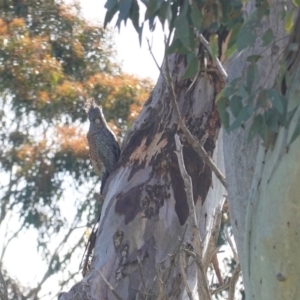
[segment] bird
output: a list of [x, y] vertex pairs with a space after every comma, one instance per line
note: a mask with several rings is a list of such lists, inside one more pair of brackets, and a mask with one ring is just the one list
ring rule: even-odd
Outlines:
[[100, 178], [102, 177], [100, 192], [101, 195], [107, 179], [113, 170], [119, 159], [120, 155], [120, 147], [118, 143], [117, 139], [115, 135], [108, 125], [103, 114], [102, 107], [97, 105], [93, 99], [89, 99], [86, 103], [86, 110], [90, 124], [87, 136], [90, 154], [91, 163], [95, 172]]

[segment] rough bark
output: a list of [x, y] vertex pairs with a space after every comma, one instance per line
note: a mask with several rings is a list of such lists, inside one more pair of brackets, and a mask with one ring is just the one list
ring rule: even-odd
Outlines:
[[[175, 151], [174, 135], [177, 133], [182, 139], [185, 168], [192, 179], [194, 200], [200, 234], [203, 243], [204, 263], [208, 259], [207, 250], [211, 237], [213, 224], [219, 213], [224, 200], [225, 191], [208, 166], [204, 164], [192, 147], [188, 144], [178, 126], [170, 101], [170, 94], [161, 76], [156, 86], [123, 143], [121, 157], [115, 171], [109, 178], [104, 190], [105, 198], [98, 230], [94, 256], [89, 274], [69, 292], [61, 295], [59, 300], [74, 299], [114, 299], [117, 293], [123, 299], [167, 299], [183, 299], [187, 297], [176, 253], [181, 242], [188, 246], [192, 228], [186, 224], [190, 213], [186, 194]], [[220, 124], [214, 100], [217, 94], [223, 88], [223, 82], [216, 68], [209, 66], [205, 73], [201, 73], [191, 90], [187, 93], [191, 81], [180, 80], [187, 64], [181, 56], [173, 55], [168, 58], [181, 115], [188, 128], [198, 141], [202, 141], [206, 151], [214, 159], [220, 170], [224, 171], [222, 139], [217, 140]], [[195, 263], [192, 263], [187, 273], [187, 279], [192, 292], [197, 295], [197, 288]], [[192, 262], [194, 258], [190, 257], [187, 261]]]

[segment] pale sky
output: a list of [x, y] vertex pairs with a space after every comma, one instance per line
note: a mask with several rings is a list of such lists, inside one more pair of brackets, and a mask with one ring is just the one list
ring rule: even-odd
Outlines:
[[[115, 41], [118, 60], [122, 63], [122, 69], [128, 73], [144, 77], [150, 77], [155, 84], [158, 77], [159, 72], [149, 52], [146, 37], [152, 42], [152, 50], [159, 64], [162, 62], [164, 49], [163, 48], [164, 39], [162, 31], [157, 27], [154, 34], [150, 33], [146, 27], [144, 30], [142, 47], [139, 46], [138, 36], [129, 20], [126, 27], [122, 26], [120, 34], [115, 29]], [[33, 287], [39, 282], [47, 267], [36, 250], [36, 230], [28, 230], [20, 235], [10, 243], [4, 259], [4, 263], [9, 272], [12, 277], [19, 280], [21, 284]], [[103, 22], [105, 13], [104, 5], [105, 1], [97, 0], [80, 0], [82, 10], [84, 17], [94, 22]], [[57, 290], [57, 285], [58, 279], [56, 275], [46, 281], [44, 292]], [[7, 229], [4, 223], [0, 231], [0, 243], [3, 244], [4, 232]], [[8, 228], [18, 228], [18, 224], [14, 224], [13, 217], [7, 223]], [[55, 241], [52, 242], [49, 248], [55, 247]], [[73, 267], [78, 268], [77, 261]], [[71, 0], [66, 0], [67, 3], [74, 2]], [[112, 22], [111, 27], [116, 23]], [[15, 212], [11, 212], [13, 216]], [[71, 213], [75, 213], [73, 210]]]
[[[125, 28], [124, 24], [123, 25], [119, 34], [116, 28], [115, 33], [115, 39], [118, 57], [123, 66], [123, 70], [129, 73], [145, 77], [150, 77], [155, 83], [158, 77], [159, 72], [149, 52], [146, 37], [152, 42], [152, 50], [159, 64], [162, 62], [164, 47], [164, 37], [161, 28], [158, 23], [154, 33], [151, 33], [146, 25], [144, 28], [142, 46], [141, 48], [139, 44], [138, 36], [129, 19]], [[104, 5], [105, 1], [97, 0], [79, 0], [85, 17], [90, 20], [103, 23], [105, 12]], [[116, 22], [113, 20], [110, 25], [113, 28]], [[68, 0], [70, 3], [72, 0]]]

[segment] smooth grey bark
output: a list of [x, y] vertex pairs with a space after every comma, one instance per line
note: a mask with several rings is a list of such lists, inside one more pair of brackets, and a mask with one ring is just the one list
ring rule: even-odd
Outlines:
[[[298, 229], [299, 225], [299, 208], [296, 208], [298, 187], [299, 185], [294, 182], [298, 175], [299, 169], [299, 140], [292, 145], [289, 151], [284, 150], [287, 145], [287, 131], [281, 127], [276, 146], [267, 151], [257, 138], [251, 143], [247, 143], [248, 125], [245, 130], [240, 129], [224, 136], [224, 154], [226, 174], [228, 186], [228, 199], [232, 225], [242, 269], [247, 299], [300, 299], [300, 291], [296, 283], [299, 279], [300, 269], [298, 256], [294, 255], [299, 247]], [[260, 76], [259, 85], [269, 89], [273, 86], [280, 67], [279, 63], [289, 42], [288, 34], [284, 31], [284, 24], [280, 19], [280, 12], [283, 8], [281, 1], [272, 1], [270, 16], [264, 20], [258, 32], [260, 38], [268, 28], [273, 28], [275, 44], [263, 52], [258, 38], [257, 43], [249, 52], [237, 56], [227, 64], [230, 80], [241, 75], [244, 71], [248, 64], [245, 59], [247, 55], [263, 53], [263, 59], [258, 63]], [[249, 15], [254, 8], [255, 0], [247, 5], [246, 11]], [[290, 2], [288, 9], [292, 9]]]
[[[207, 251], [211, 238], [212, 228], [225, 200], [225, 191], [208, 166], [203, 163], [195, 151], [187, 144], [174, 115], [167, 86], [160, 75], [154, 90], [124, 141], [120, 160], [115, 171], [109, 178], [104, 190], [105, 198], [98, 230], [94, 256], [90, 273], [67, 293], [63, 293], [59, 299], [115, 299], [108, 282], [122, 299], [145, 299], [147, 294], [149, 299], [187, 299], [187, 295], [183, 282], [178, 262], [174, 263], [182, 239], [185, 246], [191, 245], [192, 228], [188, 223], [189, 209], [175, 151], [174, 134], [178, 133], [184, 146], [183, 151], [186, 169], [192, 179], [195, 204], [200, 233], [203, 243], [203, 262], [209, 264]], [[217, 70], [213, 65], [205, 74], [201, 74], [199, 79], [188, 93], [189, 83], [180, 79], [186, 68], [185, 60], [177, 55], [172, 55], [168, 58], [181, 115], [190, 131], [199, 141], [206, 135], [203, 146], [217, 164], [221, 171], [224, 171], [222, 140], [218, 138], [220, 124], [214, 100], [222, 85], [216, 74]], [[192, 294], [197, 298], [196, 264], [190, 256], [186, 261], [192, 263], [187, 272], [187, 277]]]

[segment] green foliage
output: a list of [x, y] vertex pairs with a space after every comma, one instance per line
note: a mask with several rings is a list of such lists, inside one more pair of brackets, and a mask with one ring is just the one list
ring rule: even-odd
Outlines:
[[[159, 0], [139, 1], [135, 0], [131, 1], [124, 0], [120, 1], [111, 0], [107, 0], [105, 6], [107, 10], [104, 26], [106, 26], [112, 19], [115, 14], [119, 13], [116, 25], [119, 29], [123, 20], [126, 25], [127, 20], [130, 19], [139, 35], [141, 35], [144, 27], [144, 23], [148, 21], [150, 30], [154, 30], [158, 21], [164, 29], [166, 23], [170, 32], [175, 31], [173, 42], [171, 46], [172, 51], [187, 54], [195, 51], [198, 45], [195, 39], [195, 31], [209, 33], [211, 34], [216, 33], [225, 28], [231, 29], [233, 26], [242, 21], [241, 9], [242, 7], [242, 1], [237, 0], [231, 1], [207, 1], [203, 0], [183, 1], [177, 0], [173, 1], [169, 0], [165, 1]], [[140, 23], [139, 6], [146, 5], [146, 11], [144, 20]], [[134, 9], [135, 14], [131, 14]]]
[[[0, 103], [1, 107], [0, 120], [0, 138], [2, 146], [0, 152], [0, 172], [2, 180], [0, 188], [1, 205], [0, 226], [4, 226], [9, 218], [13, 216], [19, 220], [20, 231], [30, 228], [36, 229], [38, 233], [38, 248], [50, 266], [45, 278], [58, 271], [73, 253], [74, 249], [68, 248], [61, 251], [61, 246], [57, 250], [58, 255], [49, 250], [49, 241], [67, 229], [74, 231], [78, 225], [84, 226], [95, 218], [97, 207], [92, 191], [100, 189], [99, 180], [92, 171], [86, 139], [83, 127], [86, 117], [84, 105], [86, 99], [92, 97], [104, 107], [104, 112], [113, 130], [121, 137], [140, 110], [152, 86], [150, 81], [125, 74], [115, 62], [111, 33], [100, 26], [89, 24], [82, 18], [78, 7], [65, 5], [61, 2], [44, 0], [36, 1], [31, 0], [19, 1], [8, 0], [0, 3]], [[71, 192], [75, 217], [71, 225], [66, 221], [70, 218], [69, 211], [62, 209]], [[14, 235], [15, 228], [11, 228], [7, 238]], [[33, 299], [39, 291], [40, 286], [32, 295]], [[82, 245], [83, 241], [82, 235], [77, 245]]]
[[[137, 33], [141, 36], [145, 22], [148, 22], [150, 30], [154, 30], [157, 23], [161, 24], [165, 31], [169, 31], [170, 37], [174, 32], [173, 39], [167, 50], [168, 54], [176, 52], [186, 57], [187, 67], [182, 79], [194, 78], [201, 69], [206, 68], [199, 61], [199, 41], [196, 34], [203, 34], [209, 41], [212, 54], [211, 61], [215, 62], [220, 52], [219, 45], [220, 39], [225, 32], [229, 33], [229, 40], [224, 54], [228, 58], [238, 52], [246, 51], [250, 48], [259, 43], [263, 49], [267, 49], [276, 43], [273, 28], [268, 28], [258, 41], [257, 34], [262, 26], [262, 20], [270, 15], [270, 5], [268, 0], [260, 0], [255, 2], [255, 8], [250, 15], [243, 15], [242, 9], [246, 1], [234, 0], [229, 1], [221, 0], [194, 0], [190, 1], [170, 0], [119, 1], [107, 0], [105, 6], [107, 10], [105, 25], [109, 23], [115, 14], [120, 13], [116, 25], [120, 29], [121, 24], [129, 19], [134, 23]], [[263, 50], [261, 54], [247, 56], [248, 68], [242, 76], [230, 82], [218, 98], [219, 115], [225, 128], [230, 131], [242, 126], [247, 122], [251, 122], [251, 129], [249, 135], [249, 141], [259, 134], [267, 145], [270, 141], [270, 135], [277, 134], [279, 126], [288, 126], [285, 94], [281, 92], [281, 84], [278, 80], [275, 86], [267, 90], [259, 80], [259, 72], [257, 64], [263, 56]], [[293, 11], [286, 11], [286, 6], [282, 4], [281, 16], [285, 23], [286, 32], [291, 33], [293, 29], [295, 16]], [[279, 78], [287, 80], [286, 68], [284, 66], [280, 71]], [[139, 13], [139, 6], [146, 6], [146, 12], [143, 20]], [[298, 7], [299, 1], [293, 0], [293, 4]], [[130, 13], [134, 8], [135, 14]], [[293, 46], [298, 49], [298, 44]]]

